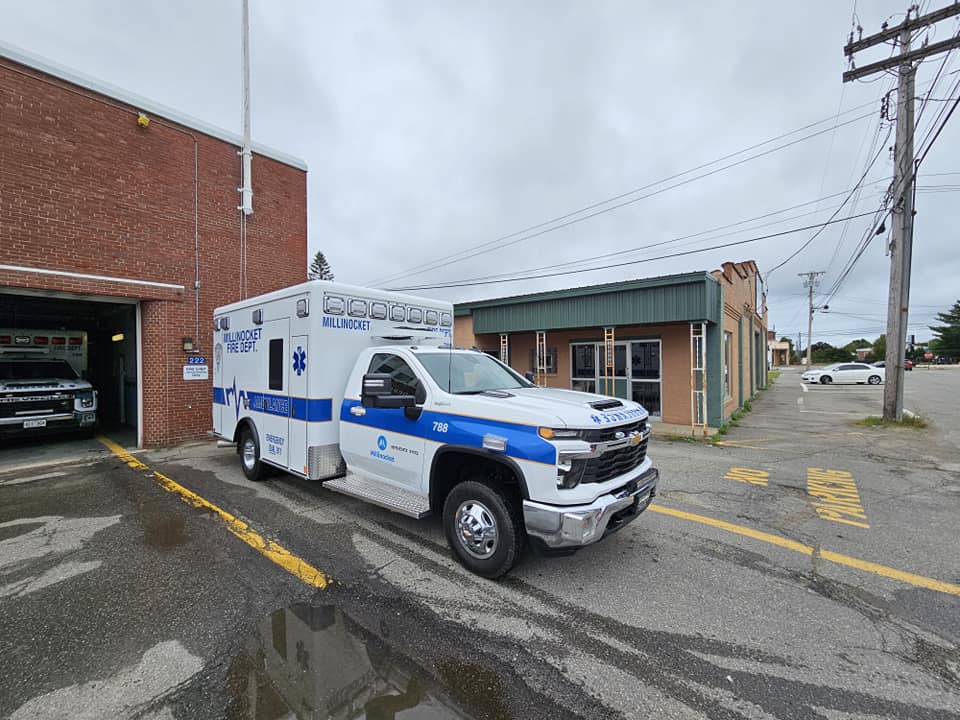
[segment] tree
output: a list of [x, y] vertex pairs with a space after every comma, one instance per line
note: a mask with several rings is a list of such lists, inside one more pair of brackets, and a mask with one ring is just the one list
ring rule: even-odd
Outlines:
[[953, 357], [960, 356], [960, 300], [957, 300], [949, 311], [936, 314], [937, 320], [944, 324], [930, 327], [935, 335], [930, 345], [938, 355]]
[[881, 334], [878, 338], [872, 345], [872, 350], [869, 357], [874, 361], [884, 360], [886, 356], [886, 350], [887, 340], [885, 334]]
[[811, 345], [811, 361], [814, 363], [831, 363], [849, 361], [852, 354], [842, 348], [837, 348], [825, 342], [818, 342]]
[[322, 251], [317, 251], [308, 269], [308, 279], [313, 280], [319, 279], [322, 280], [334, 280], [334, 274]]

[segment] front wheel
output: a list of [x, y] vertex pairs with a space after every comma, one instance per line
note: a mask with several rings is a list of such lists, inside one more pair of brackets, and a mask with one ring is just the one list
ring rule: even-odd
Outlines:
[[825, 376], [821, 376], [820, 381], [821, 384], [826, 385], [832, 383], [832, 377], [831, 377], [827, 375], [823, 375]]
[[261, 481], [267, 476], [267, 468], [260, 458], [260, 449], [256, 435], [250, 427], [245, 427], [241, 433], [238, 445], [238, 450], [244, 475], [251, 481]]
[[444, 504], [443, 523], [448, 542], [457, 560], [471, 572], [486, 578], [497, 578], [507, 573], [516, 562], [523, 545], [523, 528], [516, 501], [499, 489], [485, 483], [476, 481], [465, 481], [455, 486], [450, 492]]
[[881, 383], [881, 377], [877, 375], [871, 375], [868, 379], [868, 383], [871, 385], [877, 385]]

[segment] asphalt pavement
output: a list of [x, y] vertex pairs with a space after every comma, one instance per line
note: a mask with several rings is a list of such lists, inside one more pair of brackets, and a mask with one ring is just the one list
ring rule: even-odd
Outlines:
[[662, 473], [662, 492], [651, 509], [626, 529], [572, 557], [547, 559], [528, 553], [508, 577], [495, 583], [472, 576], [452, 560], [437, 519], [410, 520], [286, 476], [250, 484], [231, 450], [198, 444], [130, 456], [117, 447], [109, 458], [0, 472], [0, 718], [271, 718], [275, 717], [520, 718], [960, 718], [960, 548], [956, 518], [960, 487], [954, 429], [960, 412], [936, 398], [958, 397], [960, 371], [908, 375], [906, 398], [932, 417], [929, 429], [865, 428], [851, 422], [879, 411], [880, 387], [801, 387], [797, 370], [789, 370], [754, 402], [754, 409], [717, 444], [653, 440], [649, 450]]

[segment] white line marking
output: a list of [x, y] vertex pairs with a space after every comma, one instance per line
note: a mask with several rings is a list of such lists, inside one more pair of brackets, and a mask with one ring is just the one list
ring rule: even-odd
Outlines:
[[66, 475], [67, 473], [63, 471], [57, 471], [23, 478], [17, 478], [1, 481], [0, 480], [0, 485], [12, 485], [25, 484], [27, 483]]
[[809, 392], [809, 388], [808, 387], [805, 383], [801, 383], [800, 386], [803, 392], [805, 393]]
[[840, 415], [858, 415], [861, 414], [856, 412], [850, 411], [828, 411], [806, 410], [800, 410], [801, 413], [821, 414]]
[[798, 397], [797, 400], [797, 404], [799, 405], [803, 405], [804, 403], [804, 398], [802, 397]]

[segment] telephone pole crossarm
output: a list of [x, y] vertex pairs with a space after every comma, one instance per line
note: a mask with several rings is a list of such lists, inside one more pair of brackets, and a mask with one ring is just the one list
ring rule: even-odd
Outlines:
[[843, 82], [847, 82], [910, 62], [914, 60], [960, 47], [960, 35], [940, 42], [931, 44], [912, 51], [893, 56], [884, 60], [843, 72]]
[[908, 20], [904, 23], [884, 30], [871, 36], [847, 44], [844, 48], [844, 54], [849, 57], [857, 52], [890, 40], [896, 38], [904, 28], [911, 30], [929, 25], [954, 16], [960, 14], [960, 3], [955, 0], [953, 4], [912, 20]]

